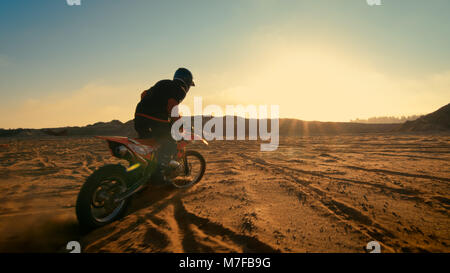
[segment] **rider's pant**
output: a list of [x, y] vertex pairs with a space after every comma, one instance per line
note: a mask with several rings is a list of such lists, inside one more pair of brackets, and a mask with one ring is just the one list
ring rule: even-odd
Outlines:
[[140, 116], [136, 116], [134, 122], [135, 129], [137, 132], [140, 138], [144, 139], [147, 138], [151, 138], [155, 139], [160, 146], [157, 152], [157, 160], [159, 164], [167, 165], [171, 158], [171, 157], [175, 155], [177, 151], [177, 146], [176, 141], [172, 138], [171, 131], [171, 124], [152, 120]]

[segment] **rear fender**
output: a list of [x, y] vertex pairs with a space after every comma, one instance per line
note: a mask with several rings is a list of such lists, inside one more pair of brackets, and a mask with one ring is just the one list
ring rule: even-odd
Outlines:
[[[143, 157], [147, 157], [145, 149], [141, 147], [139, 142], [133, 140], [127, 137], [120, 137], [100, 136], [96, 136], [96, 138], [102, 139], [107, 141], [112, 156], [116, 157], [120, 159], [125, 159], [131, 164], [138, 162], [143, 163], [141, 164], [147, 165], [147, 160]], [[118, 156], [115, 151], [118, 146], [125, 146], [129, 152], [129, 156], [123, 157]], [[148, 154], [149, 159], [153, 153]]]

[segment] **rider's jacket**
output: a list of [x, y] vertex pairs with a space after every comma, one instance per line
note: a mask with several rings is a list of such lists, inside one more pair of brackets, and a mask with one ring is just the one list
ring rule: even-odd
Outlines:
[[152, 87], [141, 94], [141, 100], [136, 107], [135, 116], [139, 116], [158, 121], [167, 123], [179, 119], [177, 118], [171, 118], [171, 114], [172, 108], [179, 104], [184, 99], [186, 95], [181, 82], [177, 80], [161, 80]]

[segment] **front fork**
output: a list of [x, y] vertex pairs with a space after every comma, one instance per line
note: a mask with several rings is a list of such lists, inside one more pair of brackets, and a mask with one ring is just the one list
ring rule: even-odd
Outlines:
[[190, 174], [190, 171], [189, 166], [187, 160], [185, 148], [183, 145], [182, 147], [178, 147], [177, 152], [177, 159], [179, 162], [182, 161], [184, 166], [184, 175], [186, 175], [186, 176]]
[[183, 159], [184, 165], [184, 173], [186, 176], [190, 175], [190, 171], [191, 171], [188, 164], [187, 159], [188, 158], [184, 155], [183, 155], [184, 157], [184, 161]]

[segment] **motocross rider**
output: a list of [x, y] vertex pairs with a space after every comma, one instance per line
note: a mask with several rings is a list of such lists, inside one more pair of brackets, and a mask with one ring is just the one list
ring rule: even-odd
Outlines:
[[176, 161], [170, 159], [177, 153], [177, 148], [176, 143], [171, 134], [171, 125], [180, 117], [171, 118], [172, 109], [180, 103], [185, 97], [191, 86], [195, 86], [192, 74], [187, 68], [180, 68], [176, 70], [173, 80], [163, 80], [159, 81], [149, 89], [142, 92], [140, 101], [137, 105], [135, 112], [134, 125], [136, 131], [141, 139], [146, 139], [151, 138], [156, 140], [160, 147], [157, 152], [158, 171], [155, 173], [162, 179], [161, 172], [170, 168], [177, 168], [180, 164]]

